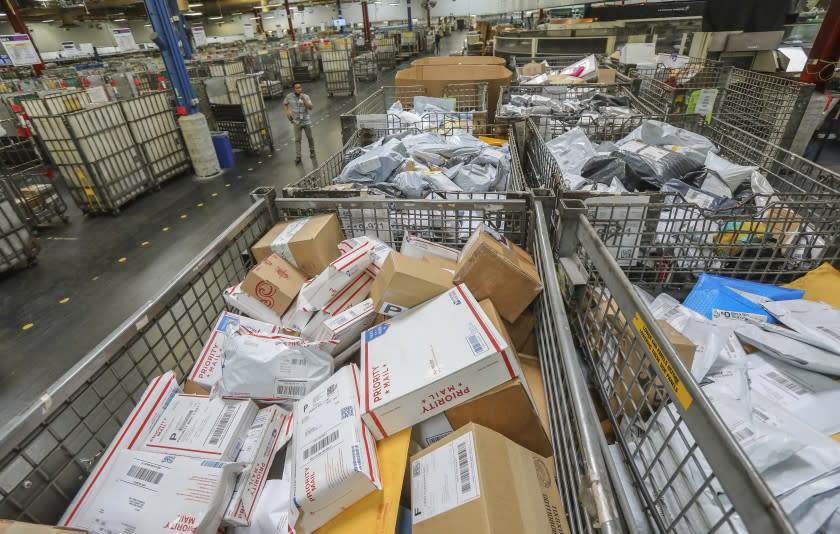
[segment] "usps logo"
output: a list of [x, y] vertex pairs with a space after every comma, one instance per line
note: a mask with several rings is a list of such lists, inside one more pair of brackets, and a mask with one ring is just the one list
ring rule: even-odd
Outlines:
[[217, 327], [217, 331], [223, 333], [233, 332], [239, 329], [239, 320], [234, 316], [226, 312], [222, 317], [219, 322]]
[[384, 335], [387, 331], [389, 327], [389, 323], [385, 322], [365, 331], [365, 342], [369, 342], [375, 339]]
[[463, 302], [457, 292], [458, 291], [449, 291], [449, 296], [454, 305], [461, 305]]

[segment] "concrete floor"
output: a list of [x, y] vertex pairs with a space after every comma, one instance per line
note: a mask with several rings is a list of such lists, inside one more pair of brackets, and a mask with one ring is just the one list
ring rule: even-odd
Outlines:
[[[393, 85], [395, 70], [381, 72], [378, 82], [358, 82], [355, 96], [327, 98], [324, 80], [304, 84], [304, 91], [311, 96], [315, 108], [312, 114], [317, 160], [309, 160], [305, 139], [302, 165], [294, 164], [294, 143], [290, 124], [284, 117], [280, 98], [266, 101], [276, 150], [254, 158], [237, 152], [237, 166], [215, 180], [200, 182], [189, 176], [180, 177], [124, 207], [119, 216], [86, 217], [73, 205], [69, 210], [70, 223], [40, 231], [42, 249], [35, 266], [0, 278], [0, 425], [41, 396], [44, 389], [66, 372], [138, 308], [250, 205], [248, 194], [257, 186], [270, 185], [279, 189], [302, 178], [322, 160], [341, 149], [339, 116], [383, 85]], [[465, 35], [455, 34], [441, 41], [443, 51], [457, 48]], [[409, 66], [405, 61], [398, 68]]]

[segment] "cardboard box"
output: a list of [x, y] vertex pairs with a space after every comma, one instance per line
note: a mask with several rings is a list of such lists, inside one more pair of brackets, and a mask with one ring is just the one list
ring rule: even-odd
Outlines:
[[242, 291], [242, 282], [236, 285], [226, 289], [223, 293], [223, 297], [227, 305], [245, 315], [264, 322], [279, 325], [283, 325], [283, 317], [264, 305], [257, 299]]
[[235, 461], [243, 444], [248, 430], [257, 414], [257, 406], [251, 401], [192, 395], [180, 394], [171, 401], [146, 440], [139, 449], [160, 454], [170, 454], [225, 461]]
[[512, 339], [513, 345], [518, 352], [525, 352], [529, 354], [536, 354], [536, 351], [527, 351], [525, 348], [528, 338], [534, 336], [535, 322], [533, 313], [525, 311], [514, 322], [510, 323], [506, 321], [505, 324], [506, 329]]
[[250, 526], [257, 499], [265, 484], [270, 469], [277, 452], [291, 439], [292, 425], [292, 414], [278, 406], [269, 406], [259, 411], [249, 429], [236, 460], [249, 465], [236, 482], [232, 497], [226, 509], [222, 523], [229, 526]]
[[490, 56], [431, 56], [418, 59], [411, 62], [411, 67], [434, 66], [506, 66], [506, 61], [504, 57]]
[[436, 423], [432, 434], [425, 435], [423, 423], [415, 426], [421, 428], [418, 437], [421, 445], [428, 446], [442, 438], [444, 425], [448, 426], [449, 433], [470, 423], [476, 423], [499, 433], [526, 448], [543, 456], [553, 456], [551, 441], [535, 408], [526, 385], [520, 378], [507, 382], [471, 400], [447, 410], [434, 419], [444, 419]]
[[521, 369], [531, 394], [531, 398], [535, 406], [537, 413], [545, 431], [549, 437], [551, 431], [548, 414], [547, 401], [540, 361], [538, 357], [521, 353], [518, 356]]
[[298, 298], [298, 305], [301, 309], [311, 311], [318, 311], [338, 302], [341, 296], [345, 295], [348, 287], [369, 275], [367, 271], [372, 265], [376, 256], [375, 251], [376, 246], [374, 242], [363, 237], [356, 247], [342, 254], [339, 258], [335, 260], [320, 274], [303, 287]]
[[425, 256], [422, 261], [445, 270], [453, 275], [457, 267], [457, 261], [453, 261], [442, 258], [435, 256]]
[[520, 74], [524, 76], [535, 76], [546, 72], [546, 66], [544, 63], [533, 61], [518, 68]]
[[458, 267], [453, 278], [454, 282], [465, 284], [476, 298], [481, 299], [490, 298], [502, 318], [513, 323], [542, 291], [542, 284], [535, 265], [525, 251], [483, 224], [473, 233], [462, 251], [458, 261]]
[[420, 259], [430, 256], [441, 258], [455, 262], [457, 261], [459, 255], [458, 250], [410, 234], [405, 232], [399, 253], [413, 258]]
[[153, 379], [129, 414], [113, 440], [101, 455], [98, 462], [71, 502], [58, 524], [65, 527], [76, 525], [75, 520], [82, 509], [87, 506], [97, 481], [108, 477], [109, 472], [113, 466], [116, 455], [119, 451], [138, 447], [143, 444], [151, 431], [169, 404], [180, 391], [175, 373], [170, 371]]
[[656, 63], [656, 58], [655, 43], [627, 43], [621, 47], [618, 58], [621, 63], [634, 65], [639, 64], [647, 64]]
[[324, 321], [314, 337], [315, 340], [324, 341], [332, 340], [336, 343], [330, 347], [330, 354], [337, 355], [359, 340], [362, 332], [371, 326], [376, 316], [372, 299], [368, 299]]
[[681, 360], [689, 371], [691, 370], [695, 353], [697, 348], [695, 344], [685, 336], [675, 329], [664, 320], [658, 320], [657, 322], [664, 333], [676, 351]]
[[237, 476], [245, 466], [235, 462], [211, 461], [200, 458], [127, 450], [122, 450], [115, 457], [113, 467], [105, 477], [99, 479], [88, 500], [73, 520], [72, 525], [99, 534], [119, 532], [154, 533], [179, 532], [195, 532], [198, 525], [213, 525], [213, 532], [222, 519], [226, 504], [230, 499]]
[[369, 494], [382, 489], [374, 440], [360, 418], [358, 379], [358, 369], [352, 364], [340, 369], [331, 377], [294, 405], [294, 502], [301, 512], [296, 531], [303, 534], [314, 531]]
[[273, 254], [277, 254], [309, 277], [317, 276], [334, 260], [340, 255], [337, 246], [344, 238], [337, 216], [332, 214], [298, 219], [276, 225], [255, 244], [251, 250], [256, 262], [260, 263]]
[[519, 375], [519, 368], [514, 353], [465, 286], [459, 285], [425, 304], [367, 330], [362, 337], [361, 360], [365, 393], [363, 420], [378, 440], [469, 400]]
[[224, 345], [228, 335], [243, 329], [259, 334], [272, 335], [279, 334], [281, 330], [279, 326], [238, 315], [225, 311], [219, 318], [188, 376], [188, 380], [206, 389], [211, 389], [222, 377], [222, 366]]
[[539, 455], [520, 446], [498, 433], [471, 422], [429, 448], [411, 458], [412, 486], [413, 534], [437, 534], [443, 532], [468, 532], [475, 534], [540, 533], [565, 534], [571, 532], [555, 480], [553, 460]]
[[425, 302], [439, 295], [452, 287], [452, 276], [445, 271], [415, 258], [409, 257], [399, 253], [393, 252], [386, 258], [382, 268], [372, 285], [371, 294], [375, 310], [380, 314], [388, 316], [394, 316]]
[[262, 304], [281, 316], [289, 307], [307, 280], [305, 276], [292, 265], [273, 253], [249, 272], [242, 283], [241, 290], [258, 300]]
[[506, 328], [505, 322], [501, 317], [490, 299], [481, 299], [479, 304], [488, 317], [510, 347], [514, 347], [511, 337]]
[[82, 530], [56, 527], [54, 526], [26, 523], [10, 520], [0, 519], [0, 534], [46, 534], [79, 533], [87, 533], [87, 530]]
[[498, 101], [500, 87], [511, 85], [512, 72], [503, 65], [424, 65], [422, 66], [414, 66], [398, 71], [395, 77], [395, 86], [423, 86], [426, 91], [426, 96], [443, 97], [443, 93], [446, 86], [452, 84], [484, 82], [488, 82], [488, 120], [492, 123], [496, 107], [493, 103]]

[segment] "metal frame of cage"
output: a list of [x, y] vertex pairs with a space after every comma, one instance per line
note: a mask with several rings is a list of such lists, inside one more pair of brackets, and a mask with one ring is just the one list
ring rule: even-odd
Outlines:
[[[535, 304], [539, 359], [546, 393], [558, 484], [572, 528], [577, 532], [620, 532], [620, 520], [602, 450], [603, 440], [580, 368], [569, 356], [574, 347], [554, 272], [545, 218], [534, 218], [527, 201], [498, 199], [491, 202], [469, 199], [431, 201], [330, 200], [326, 199], [274, 200], [265, 189], [256, 196], [258, 200], [153, 297], [45, 392], [36, 402], [0, 429], [0, 516], [50, 524], [57, 521], [127, 417], [149, 382], [160, 374], [173, 369], [180, 379], [189, 371], [210, 329], [226, 306], [221, 293], [241, 280], [253, 264], [249, 248], [277, 222], [319, 213], [336, 213], [346, 237], [372, 235], [398, 250], [405, 230], [421, 229], [423, 236], [450, 246], [462, 247], [472, 228], [485, 222], [532, 252], [546, 288]], [[429, 221], [440, 223], [429, 228]]]
[[354, 76], [358, 80], [374, 82], [378, 79], [378, 68], [375, 52], [364, 52], [352, 59]]
[[149, 171], [156, 185], [160, 185], [166, 181], [187, 172], [191, 167], [191, 161], [182, 137], [182, 133], [175, 120], [174, 110], [166, 93], [158, 92], [123, 101], [119, 103], [136, 144], [141, 148], [149, 165]]
[[249, 73], [244, 56], [231, 59], [219, 59], [210, 61], [208, 66], [211, 77], [222, 77], [245, 74]]
[[40, 245], [16, 195], [16, 188], [12, 187], [5, 177], [0, 179], [0, 273], [4, 273], [31, 265], [40, 251]]
[[782, 507], [741, 448], [683, 362], [613, 255], [600, 237], [598, 228], [586, 214], [593, 209], [571, 199], [564, 199], [553, 220], [552, 241], [571, 321], [603, 408], [606, 412], [631, 483], [639, 491], [644, 512], [653, 529], [663, 532], [796, 532]]
[[658, 113], [666, 115], [686, 113], [689, 105], [689, 99], [693, 92], [704, 89], [710, 90], [715, 89], [719, 91], [724, 88], [726, 80], [726, 68], [723, 63], [714, 60], [691, 58], [684, 66], [672, 68], [658, 63], [653, 74], [648, 73], [639, 79], [637, 93], [638, 98]]
[[292, 51], [286, 48], [272, 50], [279, 78], [285, 88], [291, 87], [295, 80], [294, 73], [294, 55]]
[[89, 95], [85, 90], [77, 89], [66, 90], [48, 91], [38, 94], [37, 98], [29, 98], [21, 101], [22, 108], [29, 117], [50, 116], [64, 114], [79, 111], [91, 103]]
[[445, 122], [451, 119], [454, 123], [435, 130], [430, 127], [424, 128], [409, 127], [365, 128], [356, 131], [340, 151], [332, 155], [316, 168], [310, 172], [299, 181], [286, 187], [281, 191], [285, 198], [346, 198], [357, 197], [365, 193], [366, 189], [346, 189], [334, 187], [333, 179], [340, 174], [348, 162], [345, 155], [355, 149], [369, 145], [385, 136], [408, 131], [416, 133], [423, 131], [432, 131], [445, 137], [459, 133], [470, 133], [474, 135], [503, 136], [507, 139], [511, 156], [511, 167], [507, 190], [509, 192], [525, 192], [525, 182], [520, 160], [520, 150], [515, 129], [504, 125], [495, 125], [483, 123], [474, 123], [461, 120], [457, 114], [441, 114], [437, 119]]
[[234, 80], [235, 88], [236, 103], [224, 104], [210, 103], [216, 126], [219, 131], [228, 131], [233, 148], [241, 149], [253, 153], [260, 153], [265, 147], [273, 151], [274, 145], [267, 113], [263, 98], [258, 75], [245, 75]]
[[63, 115], [30, 117], [35, 133], [39, 136], [53, 163], [58, 170], [77, 206], [85, 213], [119, 213], [120, 207], [137, 197], [154, 184], [143, 152], [134, 139], [119, 103], [111, 103]]
[[393, 37], [388, 37], [386, 38], [377, 38], [374, 42], [377, 66], [381, 69], [392, 69], [396, 68], [397, 58], [397, 51], [394, 39]]
[[293, 76], [294, 81], [303, 82], [311, 82], [319, 79], [321, 75], [321, 71], [319, 63], [318, 51], [313, 46], [307, 46], [301, 45], [291, 50], [294, 54]]
[[354, 94], [356, 89], [353, 62], [351, 54], [348, 50], [322, 50], [320, 54], [322, 66], [322, 73], [325, 81], [327, 93], [329, 97], [339, 94], [350, 96]]

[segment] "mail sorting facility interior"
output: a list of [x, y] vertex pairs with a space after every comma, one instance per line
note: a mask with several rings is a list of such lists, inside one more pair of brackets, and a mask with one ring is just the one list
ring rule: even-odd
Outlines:
[[[234, 0], [172, 4], [153, 0], [122, 5], [24, 1], [0, 15], [0, 136], [0, 412], [0, 519], [26, 523], [24, 532], [115, 531], [272, 532], [290, 527], [302, 532], [459, 532], [467, 525], [482, 532], [840, 532], [839, 422], [826, 407], [837, 399], [837, 261], [840, 169], [836, 66], [838, 2], [762, 2], [758, 9], [710, 0], [608, 3], [374, 2], [311, 0], [265, 5]], [[390, 333], [431, 349], [399, 364], [377, 354]], [[200, 499], [182, 499], [196, 476], [208, 481]], [[347, 406], [308, 412], [320, 393]], [[388, 398], [418, 403], [420, 414], [402, 413]], [[322, 477], [326, 466], [344, 475], [342, 484]], [[175, 444], [154, 440], [172, 424], [173, 433]], [[227, 400], [204, 396], [215, 386]]]

